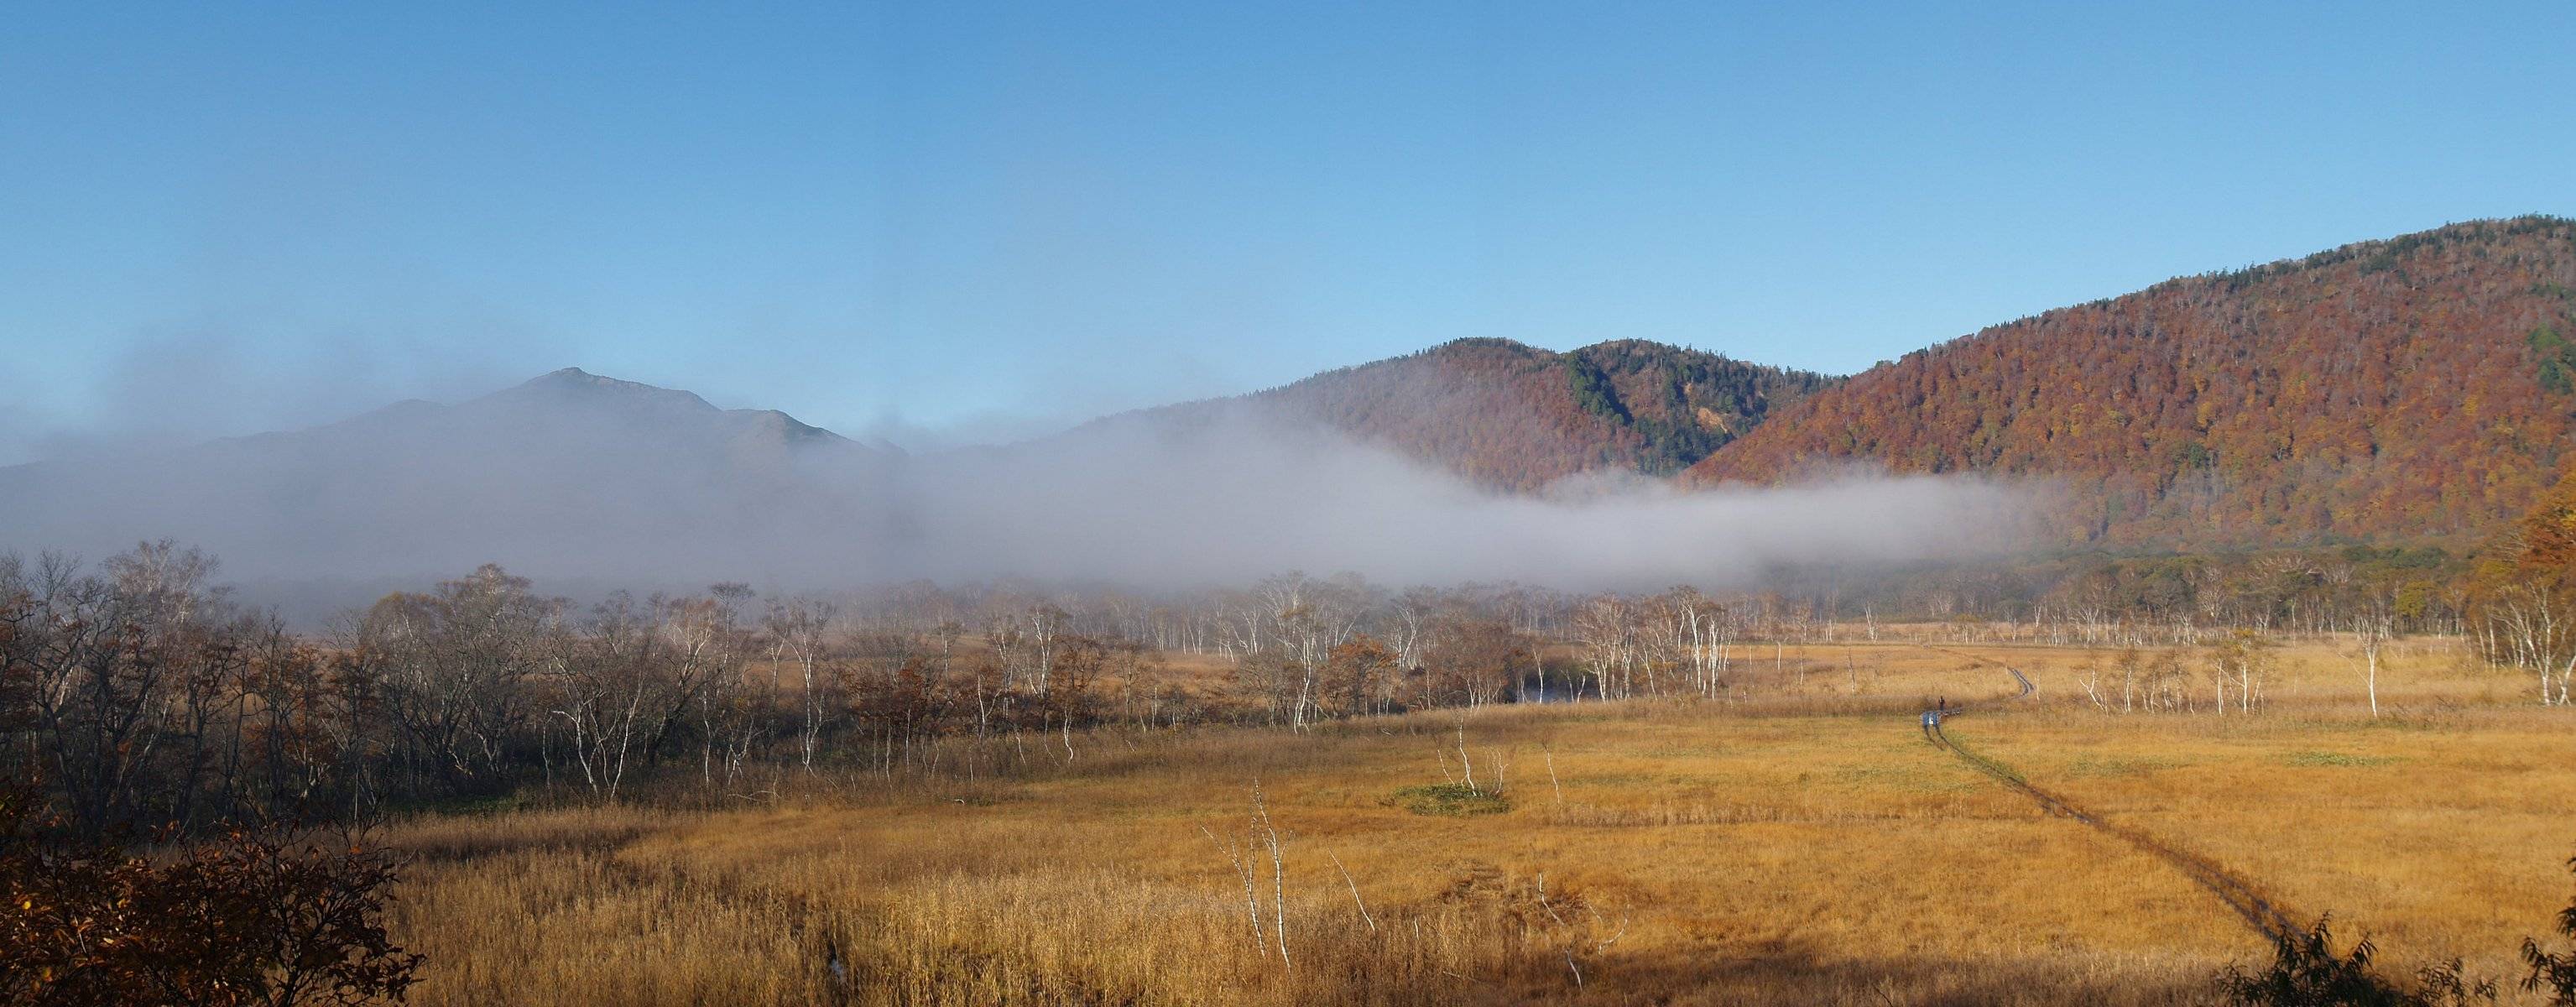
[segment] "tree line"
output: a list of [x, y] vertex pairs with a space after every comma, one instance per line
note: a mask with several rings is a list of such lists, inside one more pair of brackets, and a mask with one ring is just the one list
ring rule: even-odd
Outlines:
[[11, 779], [40, 781], [69, 821], [88, 831], [173, 823], [192, 830], [258, 815], [325, 813], [352, 820], [389, 806], [503, 795], [528, 786], [614, 799], [648, 778], [738, 792], [765, 773], [830, 769], [1004, 771], [997, 750], [1024, 764], [1032, 740], [1110, 725], [1154, 730], [1225, 721], [1308, 729], [1331, 718], [1538, 699], [1741, 696], [1753, 649], [1880, 639], [2045, 642], [2115, 648], [2125, 656], [2088, 685], [2096, 702], [2124, 710], [2204, 707], [2176, 653], [2206, 651], [2219, 702], [2246, 713], [2261, 706], [2269, 642], [2285, 634], [2343, 634], [2376, 660], [2378, 643], [2408, 633], [2459, 634], [2496, 664], [2525, 669], [2544, 705], [2567, 705], [2576, 655], [2576, 490], [2573, 483], [2469, 562], [2435, 551], [2353, 549], [2184, 558], [2081, 558], [2015, 567], [1918, 571], [1849, 582], [1827, 574], [1760, 592], [1569, 593], [1516, 584], [1393, 589], [1350, 575], [1279, 574], [1245, 587], [1152, 596], [1100, 586], [904, 584], [832, 594], [761, 594], [738, 582], [685, 594], [612, 594], [585, 605], [547, 596], [497, 566], [375, 602], [325, 633], [298, 633], [219, 586], [213, 557], [163, 541], [87, 566], [58, 557], [0, 558], [0, 734]]

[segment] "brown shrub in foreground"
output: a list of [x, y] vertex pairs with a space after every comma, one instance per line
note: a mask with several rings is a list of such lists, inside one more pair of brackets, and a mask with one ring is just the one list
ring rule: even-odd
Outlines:
[[359, 1004], [402, 999], [422, 959], [395, 946], [380, 923], [384, 899], [396, 876], [393, 859], [358, 845], [347, 833], [291, 833], [283, 830], [237, 829], [162, 860], [132, 855], [113, 845], [70, 835], [39, 815], [24, 788], [0, 796], [0, 950], [0, 1002], [39, 1005], [178, 1003], [222, 1007], [228, 1005]]

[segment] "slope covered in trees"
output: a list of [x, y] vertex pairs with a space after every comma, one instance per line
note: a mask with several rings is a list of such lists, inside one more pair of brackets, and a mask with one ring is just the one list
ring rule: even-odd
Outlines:
[[1294, 421], [1322, 424], [1452, 471], [1489, 488], [1526, 492], [1578, 473], [1615, 469], [1663, 477], [1680, 471], [1757, 426], [1768, 416], [1833, 382], [1827, 376], [1745, 363], [1711, 353], [1639, 340], [1610, 341], [1560, 353], [1499, 339], [1460, 339], [1416, 353], [1318, 374], [1287, 385], [1235, 399], [1185, 404], [1145, 412], [1144, 419], [1187, 420], [1240, 405]]
[[2119, 547], [2226, 547], [2343, 541], [2464, 543], [2524, 511], [2553, 480], [2567, 451], [2576, 392], [2576, 222], [2528, 217], [2463, 224], [2233, 272], [2181, 278], [2123, 297], [2048, 312], [1907, 355], [1814, 396], [1692, 467], [1685, 481], [1779, 481], [1823, 463], [1858, 461], [1900, 472], [1972, 472], [2055, 477], [2064, 490], [2054, 521], [2067, 540]]

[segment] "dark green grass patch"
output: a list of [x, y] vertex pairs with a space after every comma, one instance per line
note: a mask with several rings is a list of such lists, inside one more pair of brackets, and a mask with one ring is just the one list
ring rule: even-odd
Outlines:
[[1509, 800], [1499, 792], [1478, 790], [1459, 783], [1442, 784], [1401, 788], [1395, 792], [1394, 803], [1416, 814], [1458, 817], [1473, 815], [1500, 813], [1509, 810]]
[[2397, 761], [2394, 757], [2373, 756], [2321, 751], [2304, 751], [2290, 754], [2286, 760], [2290, 765], [2304, 767], [2360, 767], [2384, 765]]

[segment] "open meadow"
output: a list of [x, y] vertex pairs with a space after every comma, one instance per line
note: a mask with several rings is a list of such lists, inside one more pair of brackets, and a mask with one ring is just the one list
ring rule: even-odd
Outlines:
[[2344, 940], [2367, 932], [2391, 975], [2454, 958], [2518, 996], [2516, 947], [2568, 903], [2576, 827], [2576, 766], [2566, 712], [2532, 707], [2526, 678], [2478, 663], [2455, 641], [2417, 638], [2382, 652], [2375, 718], [2348, 641], [2317, 639], [2276, 650], [2262, 710], [2218, 712], [2197, 676], [2190, 709], [2150, 713], [2120, 691], [2119, 653], [2082, 647], [1887, 642], [1744, 648], [1729, 698], [1486, 706], [1284, 728], [1103, 729], [943, 742], [932, 761], [884, 773], [782, 771], [723, 793], [659, 788], [619, 805], [523, 799], [395, 820], [378, 837], [413, 859], [388, 922], [401, 943], [428, 956], [412, 1001], [424, 1004], [597, 1004], [2022, 1003], [2209, 1003], [2221, 968], [2267, 961], [2270, 943], [2189, 874], [2119, 835], [2049, 812], [1925, 737], [1915, 714], [1929, 703], [1976, 704], [2013, 693], [2008, 663], [2039, 686], [2033, 697], [1977, 708], [1947, 725], [1949, 738], [2110, 823], [2225, 868], [2302, 924], [2330, 911]]
[[12, 4], [0, 25], [0, 222], [0, 877], [0, 1007], [1984, 1007], [2576, 1007], [2576, 141], [2563, 100], [2576, 3], [2289, 5], [966, 3], [567, 4]]

